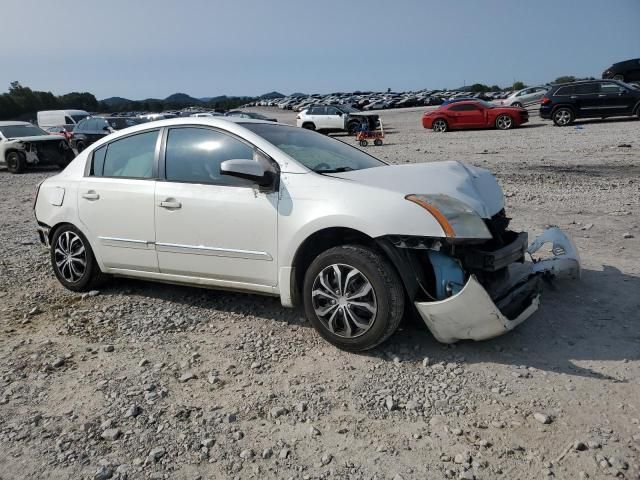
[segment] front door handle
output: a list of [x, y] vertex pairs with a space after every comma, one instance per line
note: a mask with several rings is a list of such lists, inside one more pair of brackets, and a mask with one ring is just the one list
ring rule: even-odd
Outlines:
[[160, 207], [168, 209], [180, 209], [182, 205], [181, 202], [165, 200], [166, 201], [161, 201], [159, 204]]
[[92, 190], [89, 191], [81, 195], [82, 197], [83, 198], [89, 200], [97, 200], [100, 198], [99, 194]]
[[601, 98], [606, 97], [606, 94], [599, 94], [598, 97]]

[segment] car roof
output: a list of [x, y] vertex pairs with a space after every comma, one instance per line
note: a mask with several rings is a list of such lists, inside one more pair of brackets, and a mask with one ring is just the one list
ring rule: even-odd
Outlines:
[[16, 126], [20, 125], [25, 126], [36, 126], [28, 122], [20, 121], [0, 121], [0, 126]]

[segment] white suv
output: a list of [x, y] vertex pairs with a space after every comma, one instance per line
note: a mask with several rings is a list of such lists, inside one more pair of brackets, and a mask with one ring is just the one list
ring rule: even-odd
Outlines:
[[128, 277], [279, 296], [284, 307], [303, 304], [307, 317], [323, 337], [340, 348], [357, 351], [372, 348], [394, 333], [406, 311], [415, 307], [437, 339], [444, 342], [487, 338], [507, 332], [537, 310], [541, 274], [579, 273], [578, 257], [572, 242], [557, 229], [549, 230], [529, 248], [532, 253], [544, 242], [552, 242], [559, 256], [532, 264], [522, 277], [510, 273], [511, 264], [525, 261], [527, 234], [508, 231], [502, 191], [490, 172], [452, 161], [427, 164], [389, 165], [345, 143], [307, 130], [263, 121], [209, 117], [173, 119], [143, 124], [113, 134], [89, 146], [61, 173], [39, 184], [34, 209], [41, 241], [49, 248], [53, 271], [62, 285], [77, 292], [94, 288], [107, 275]]
[[518, 107], [524, 107], [538, 103], [539, 103], [542, 98], [548, 91], [550, 87], [541, 86], [536, 87], [530, 87], [517, 91], [513, 93], [503, 100], [501, 102], [502, 105]]
[[364, 122], [371, 131], [377, 127], [378, 115], [364, 113], [353, 108], [345, 106], [325, 105], [315, 105], [309, 107], [298, 114], [296, 124], [300, 127], [325, 133], [342, 132], [346, 132], [353, 134], [360, 129]]

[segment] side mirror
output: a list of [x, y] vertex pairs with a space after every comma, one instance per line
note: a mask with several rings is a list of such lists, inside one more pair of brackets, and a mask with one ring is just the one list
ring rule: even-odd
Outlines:
[[227, 175], [245, 179], [255, 182], [258, 185], [262, 187], [267, 187], [273, 183], [273, 173], [266, 170], [258, 161], [243, 159], [233, 159], [221, 162], [220, 173], [223, 175]]
[[110, 133], [111, 131], [111, 130], [109, 126], [105, 126], [104, 125], [103, 130]]

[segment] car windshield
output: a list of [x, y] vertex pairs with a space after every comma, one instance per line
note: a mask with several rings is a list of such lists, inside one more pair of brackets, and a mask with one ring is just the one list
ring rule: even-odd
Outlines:
[[281, 150], [304, 166], [318, 173], [333, 173], [379, 167], [387, 164], [341, 141], [301, 128], [290, 126], [265, 124], [261, 123], [244, 123], [243, 126], [260, 136]]
[[48, 133], [38, 127], [31, 125], [8, 125], [6, 126], [0, 126], [0, 131], [5, 138], [16, 138], [34, 136], [39, 136], [48, 135]]
[[483, 107], [488, 108], [495, 108], [495, 105], [483, 100], [476, 99], [475, 102], [481, 104]]

